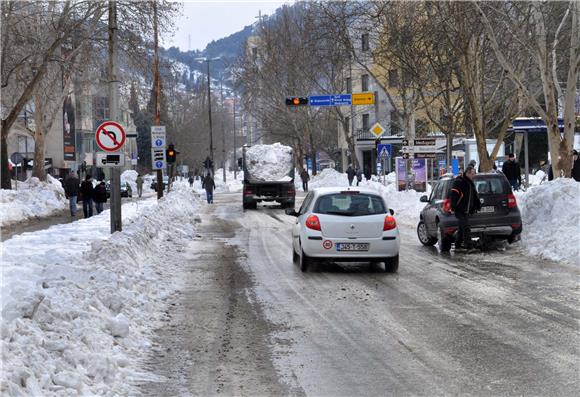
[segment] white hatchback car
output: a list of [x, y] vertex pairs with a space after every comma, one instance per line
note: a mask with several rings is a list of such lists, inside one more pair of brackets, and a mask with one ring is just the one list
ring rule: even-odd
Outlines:
[[387, 207], [385, 200], [375, 191], [368, 189], [352, 188], [317, 188], [308, 193], [299, 211], [287, 209], [286, 214], [298, 217], [292, 231], [294, 263], [298, 262], [302, 271], [306, 271], [313, 261], [332, 260], [338, 262], [385, 262], [385, 271], [394, 272], [398, 271], [400, 240], [399, 232], [393, 211]]

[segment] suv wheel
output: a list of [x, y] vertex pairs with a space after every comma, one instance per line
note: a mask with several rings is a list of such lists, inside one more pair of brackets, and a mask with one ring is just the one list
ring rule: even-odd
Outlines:
[[418, 225], [417, 228], [417, 233], [419, 240], [423, 245], [428, 246], [432, 246], [437, 242], [437, 238], [430, 237], [428, 234], [426, 226], [423, 220], [421, 220]]
[[440, 252], [449, 252], [451, 248], [451, 242], [452, 244], [451, 238], [447, 237], [444, 232], [442, 228], [442, 227], [437, 224], [437, 235], [438, 245]]

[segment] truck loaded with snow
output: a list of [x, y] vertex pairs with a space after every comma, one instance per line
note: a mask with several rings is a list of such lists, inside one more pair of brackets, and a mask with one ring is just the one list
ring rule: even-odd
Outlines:
[[257, 203], [267, 201], [280, 203], [283, 208], [289, 207], [293, 208], [295, 203], [294, 168], [293, 148], [278, 143], [268, 145], [264, 145], [244, 146], [242, 159], [243, 163], [244, 178], [243, 185], [243, 209], [257, 208]]

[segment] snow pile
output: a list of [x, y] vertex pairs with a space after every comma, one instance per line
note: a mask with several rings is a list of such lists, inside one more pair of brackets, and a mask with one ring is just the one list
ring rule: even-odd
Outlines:
[[[428, 193], [417, 192], [413, 190], [405, 191], [397, 191], [396, 178], [396, 173], [391, 173], [386, 176], [386, 186], [377, 181], [380, 179], [374, 175], [368, 182], [364, 177], [358, 186], [372, 189], [376, 191], [386, 199], [388, 206], [395, 211], [395, 216], [398, 222], [410, 225], [416, 225], [418, 221], [420, 212], [426, 204], [419, 201], [422, 195], [429, 194], [430, 190], [430, 185], [428, 185]], [[313, 188], [320, 187], [348, 187], [348, 179], [346, 173], [340, 173], [333, 169], [327, 168], [312, 178], [309, 187]], [[356, 188], [356, 179], [352, 186]]]
[[[136, 194], [137, 190], [136, 179], [138, 175], [137, 171], [133, 170], [125, 170], [121, 175], [121, 186], [123, 186], [127, 183], [129, 184], [133, 193]], [[145, 189], [145, 185], [144, 183], [144, 187]]]
[[278, 143], [270, 145], [257, 145], [249, 147], [246, 151], [245, 157], [246, 161], [246, 167], [251, 178], [255, 180], [266, 181], [290, 181], [291, 177], [289, 175], [293, 167], [293, 159], [292, 148]]
[[18, 183], [18, 190], [0, 190], [0, 226], [6, 226], [10, 224], [23, 221], [32, 218], [45, 217], [61, 211], [68, 207], [68, 200], [66, 199], [64, 190], [60, 182], [48, 174], [46, 182], [42, 182], [36, 177], [29, 178], [27, 181]]
[[580, 184], [570, 178], [559, 178], [549, 182], [545, 182], [540, 185], [531, 187], [527, 192], [516, 192], [517, 202], [521, 212], [523, 225], [522, 244], [531, 254], [558, 261], [563, 260], [573, 264], [580, 264]]
[[3, 367], [0, 390], [1, 395], [133, 395], [137, 393], [135, 383], [145, 379], [158, 379], [138, 368], [151, 346], [153, 331], [159, 326], [179, 276], [180, 264], [170, 256], [194, 236], [194, 220], [197, 216], [198, 202], [190, 190], [176, 187], [159, 202], [153, 199], [123, 204], [124, 231], [110, 235], [108, 210], [94, 217], [32, 233], [26, 233], [3, 242], [1, 347]]
[[[546, 175], [542, 170], [538, 170], [535, 174], [530, 174], [529, 177], [529, 185], [531, 186], [535, 186], [548, 182], [548, 179]], [[522, 182], [525, 177], [523, 175], [522, 177]]]

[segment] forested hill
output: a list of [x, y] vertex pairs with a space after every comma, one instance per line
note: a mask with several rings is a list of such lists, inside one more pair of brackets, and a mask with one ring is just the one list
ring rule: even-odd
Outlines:
[[248, 37], [251, 37], [254, 27], [251, 25], [238, 32], [232, 34], [227, 37], [209, 43], [203, 51], [182, 51], [177, 47], [173, 47], [161, 50], [162, 55], [170, 59], [181, 62], [186, 65], [192, 70], [196, 70], [205, 73], [207, 67], [205, 63], [196, 60], [196, 58], [204, 57], [213, 58], [220, 57], [220, 60], [212, 62], [211, 67], [211, 71], [212, 79], [218, 80], [223, 76], [227, 82], [229, 76], [225, 75], [227, 67], [231, 65], [244, 52], [244, 45]]

